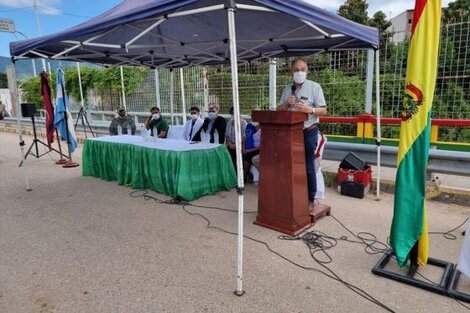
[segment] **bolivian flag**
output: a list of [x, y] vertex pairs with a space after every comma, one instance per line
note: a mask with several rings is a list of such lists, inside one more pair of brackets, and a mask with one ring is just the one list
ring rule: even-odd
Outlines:
[[411, 39], [408, 56], [405, 94], [402, 103], [402, 118], [400, 130], [400, 138], [397, 162], [398, 166], [395, 191], [394, 214], [391, 231], [391, 245], [395, 252], [399, 266], [405, 268], [411, 248], [418, 242], [418, 264], [422, 266], [426, 265], [428, 256], [428, 240], [425, 199], [425, 184], [426, 168], [429, 154], [430, 134], [430, 117], [437, 72], [438, 48], [440, 30], [441, 0], [416, 0], [411, 33]]

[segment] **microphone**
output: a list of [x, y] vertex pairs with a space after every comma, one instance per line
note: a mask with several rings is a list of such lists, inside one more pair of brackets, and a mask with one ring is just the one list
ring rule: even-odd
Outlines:
[[294, 95], [295, 96], [296, 87], [294, 83], [291, 87], [291, 95]]

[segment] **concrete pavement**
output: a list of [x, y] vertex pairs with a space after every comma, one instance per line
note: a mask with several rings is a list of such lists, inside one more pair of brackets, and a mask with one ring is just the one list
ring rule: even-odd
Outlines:
[[[200, 216], [187, 214], [180, 206], [159, 203], [139, 197], [131, 197], [132, 189], [95, 178], [81, 176], [81, 167], [66, 169], [54, 164], [55, 155], [47, 155], [39, 159], [29, 158], [26, 167], [33, 191], [26, 193], [24, 179], [18, 166], [19, 160], [18, 136], [14, 134], [0, 133], [0, 312], [68, 312], [270, 312], [386, 312], [384, 309], [362, 298], [339, 282], [327, 277], [319, 271], [328, 271], [313, 260], [307, 247], [300, 241], [278, 240], [279, 233], [252, 224], [256, 217], [255, 213], [245, 213], [245, 233], [250, 237], [268, 244], [270, 248], [293, 262], [316, 270], [303, 269], [270, 252], [263, 244], [246, 239], [244, 263], [244, 296], [238, 297], [232, 294], [236, 287], [236, 237], [218, 230], [207, 228], [207, 223]], [[364, 245], [339, 240], [336, 246], [327, 251], [332, 260], [326, 266], [344, 280], [359, 287], [396, 312], [467, 312], [465, 308], [452, 299], [372, 275], [371, 270], [381, 255], [365, 254]], [[393, 210], [393, 196], [384, 192], [379, 202], [370, 194], [362, 200], [338, 195], [334, 189], [327, 188], [324, 202], [332, 205], [333, 215], [353, 232], [371, 232], [382, 242], [387, 242]], [[445, 232], [464, 222], [470, 212], [470, 207], [428, 200], [429, 231]], [[460, 250], [463, 226], [454, 232], [457, 240], [449, 240], [440, 235], [430, 235], [430, 255], [456, 263]], [[237, 229], [237, 213], [186, 206], [187, 211], [204, 215], [212, 225], [233, 232]], [[192, 203], [200, 205], [237, 210], [237, 194], [232, 191], [204, 197]], [[333, 237], [352, 236], [333, 218], [327, 216], [310, 229], [321, 231]], [[245, 197], [245, 211], [257, 211], [257, 187], [248, 184]], [[427, 278], [438, 282], [440, 271], [427, 267], [420, 272]], [[470, 281], [462, 280], [461, 289], [470, 293]], [[81, 164], [80, 149], [73, 156]], [[321, 253], [315, 255], [322, 260], [329, 258]], [[157, 198], [164, 199], [168, 197], [151, 192]]]

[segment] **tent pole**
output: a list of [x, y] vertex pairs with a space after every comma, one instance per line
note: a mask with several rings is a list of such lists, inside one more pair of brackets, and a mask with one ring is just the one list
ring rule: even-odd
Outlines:
[[123, 68], [124, 67], [120, 66], [120, 72], [121, 82], [122, 96], [124, 109], [127, 111], [126, 98], [125, 94], [124, 77]]
[[236, 45], [235, 22], [235, 3], [232, 1], [228, 1], [230, 5], [227, 10], [228, 18], [229, 39], [232, 82], [232, 89], [234, 112], [234, 122], [236, 137], [236, 157], [237, 161], [238, 195], [238, 247], [237, 270], [237, 288], [235, 292], [236, 295], [241, 296], [244, 294], [243, 285], [243, 237], [244, 233], [243, 226], [244, 202], [244, 185], [242, 151], [242, 142], [240, 122], [240, 113], [238, 87], [237, 47]]
[[277, 79], [276, 81], [277, 71], [277, 59], [275, 58], [270, 58], [269, 61], [269, 109], [271, 110], [275, 110], [277, 106], [276, 99], [276, 91], [277, 87], [276, 85]]
[[17, 87], [15, 69], [15, 63], [13, 60], [13, 65], [7, 66], [7, 72], [8, 84], [10, 92], [10, 97], [16, 108], [17, 124], [17, 130], [19, 138], [19, 142], [21, 155], [21, 170], [25, 180], [26, 190], [28, 191], [32, 191], [29, 183], [29, 179], [25, 167], [26, 162], [25, 151], [25, 145], [22, 134], [21, 111], [19, 103], [19, 97]]
[[35, 61], [34, 59], [31, 59], [32, 63], [32, 67], [34, 76], [36, 77], [37, 75]]
[[77, 67], [77, 71], [79, 82], [79, 86], [81, 105], [82, 109], [84, 106], [84, 100], [82, 84], [81, 75], [80, 67], [80, 63], [78, 62], [76, 62]]
[[170, 109], [171, 121], [171, 125], [174, 125], [174, 73], [173, 69], [170, 69]]
[[179, 69], [180, 77], [181, 92], [182, 110], [182, 125], [184, 125], [186, 121], [186, 116], [187, 118], [186, 112], [185, 93], [184, 85], [183, 68], [181, 68]]
[[365, 113], [367, 113], [371, 114], [372, 112], [372, 102], [373, 86], [374, 64], [374, 52], [372, 49], [368, 49], [367, 52], [367, 64], [366, 83], [365, 104]]
[[206, 66], [204, 66], [203, 69], [203, 84], [204, 102], [204, 112], [208, 112], [209, 100], [209, 90], [208, 75], [208, 71]]
[[376, 200], [380, 200], [380, 188], [381, 156], [381, 122], [380, 117], [381, 119], [380, 98], [380, 86], [379, 71], [380, 73], [379, 64], [379, 55], [380, 51], [377, 49], [375, 52], [376, 58], [375, 62], [376, 66], [376, 99], [377, 103], [376, 106], [377, 128], [377, 137], [376, 141], [377, 151], [377, 181], [376, 185], [377, 187], [376, 196]]
[[160, 93], [160, 85], [159, 74], [159, 70], [157, 69], [154, 70], [155, 78], [155, 85], [156, 97], [156, 101], [157, 107], [161, 108], [160, 107], [161, 102]]

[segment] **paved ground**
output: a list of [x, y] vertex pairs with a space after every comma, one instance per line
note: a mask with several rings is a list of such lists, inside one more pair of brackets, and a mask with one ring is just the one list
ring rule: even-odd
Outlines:
[[[269, 251], [260, 243], [245, 239], [244, 278], [245, 296], [233, 296], [236, 285], [236, 237], [218, 230], [206, 228], [207, 224], [200, 216], [186, 214], [182, 207], [156, 203], [141, 197], [131, 197], [131, 188], [81, 175], [81, 168], [65, 169], [53, 164], [54, 156], [28, 160], [26, 167], [33, 191], [26, 193], [24, 179], [17, 165], [19, 160], [18, 138], [15, 134], [0, 133], [0, 312], [30, 313], [73, 312], [125, 313], [152, 312], [387, 312], [354, 293], [343, 284], [321, 274], [327, 270], [313, 261], [305, 244], [299, 241], [283, 241], [278, 239], [279, 233], [253, 225], [256, 213], [245, 213], [246, 235], [269, 244], [271, 249], [297, 264], [318, 270], [308, 270], [297, 267]], [[452, 299], [372, 275], [371, 269], [381, 256], [365, 254], [364, 245], [341, 241], [327, 252], [333, 261], [326, 266], [344, 280], [359, 287], [396, 312], [467, 312], [465, 308]], [[333, 215], [355, 233], [371, 232], [383, 243], [387, 240], [392, 216], [393, 196], [384, 193], [380, 202], [370, 195], [361, 200], [338, 195], [333, 189], [327, 189], [327, 202], [333, 206]], [[464, 222], [470, 212], [470, 207], [428, 201], [429, 230], [440, 232], [449, 230]], [[430, 246], [431, 256], [453, 262], [457, 260], [462, 240], [460, 227], [455, 233], [457, 240], [449, 240], [440, 235], [431, 235]], [[185, 207], [189, 212], [203, 214], [213, 225], [229, 231], [236, 231], [237, 221], [236, 213], [192, 207]], [[193, 203], [236, 210], [236, 193], [231, 191], [201, 198]], [[326, 217], [311, 228], [337, 238], [350, 235], [333, 217]], [[246, 211], [256, 211], [257, 186], [248, 185], [245, 199]], [[427, 278], [438, 282], [439, 272], [429, 266], [420, 271]], [[461, 288], [470, 291], [470, 283], [463, 280]], [[74, 154], [81, 163], [80, 150]], [[168, 199], [162, 195], [150, 193], [161, 199]], [[324, 260], [328, 257], [319, 253], [317, 257]]]

